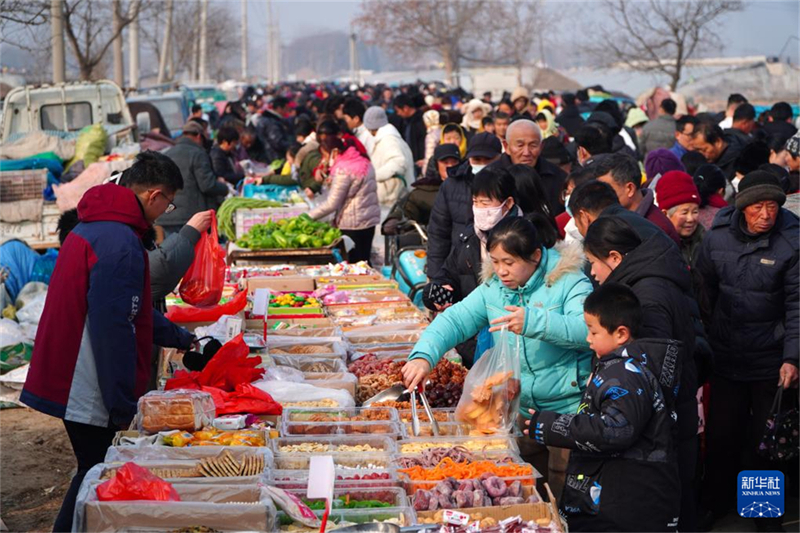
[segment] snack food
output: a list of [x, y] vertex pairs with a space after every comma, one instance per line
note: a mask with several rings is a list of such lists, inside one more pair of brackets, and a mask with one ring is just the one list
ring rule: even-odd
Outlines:
[[[260, 454], [243, 455], [239, 462], [226, 450], [219, 458], [207, 458], [201, 459], [190, 466], [158, 467], [148, 469], [153, 474], [164, 479], [201, 478], [206, 477], [230, 477], [253, 476], [261, 474], [265, 468], [265, 457]], [[101, 479], [110, 479], [115, 476], [118, 468], [109, 468], [103, 474]]]
[[200, 391], [176, 389], [168, 391], [152, 391], [139, 398], [137, 419], [139, 430], [148, 433], [156, 433], [160, 431], [177, 430], [183, 430], [194, 431], [212, 423], [216, 414], [215, 407], [212, 396], [208, 393]]
[[506, 423], [513, 414], [508, 412], [512, 405], [509, 399], [517, 393], [513, 381], [513, 371], [495, 373], [482, 383], [472, 389], [470, 395], [471, 401], [460, 403], [456, 411], [456, 419], [472, 426], [478, 433], [489, 434], [497, 433]]
[[261, 447], [266, 446], [266, 438], [262, 431], [249, 430], [227, 431], [221, 431], [213, 427], [208, 427], [194, 433], [180, 432], [164, 435], [163, 440], [164, 445], [173, 447], [196, 446], [238, 446]]

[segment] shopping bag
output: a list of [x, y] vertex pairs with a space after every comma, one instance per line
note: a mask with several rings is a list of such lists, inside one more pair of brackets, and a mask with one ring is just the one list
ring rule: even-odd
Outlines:
[[204, 307], [217, 306], [222, 296], [225, 272], [225, 252], [219, 244], [217, 229], [216, 214], [212, 212], [212, 220], [210, 233], [204, 231], [195, 247], [195, 255], [194, 260], [182, 279], [179, 289], [180, 295], [184, 302], [197, 307]]
[[464, 383], [463, 392], [456, 409], [456, 419], [471, 426], [476, 430], [484, 434], [511, 433], [514, 428], [519, 407], [520, 373], [519, 350], [519, 337], [509, 333], [505, 327], [500, 332], [499, 341], [482, 355], [470, 370]]
[[758, 454], [771, 461], [788, 461], [798, 457], [800, 449], [800, 428], [798, 428], [800, 412], [797, 405], [790, 407], [783, 402], [784, 387], [779, 386], [766, 422], [764, 433], [758, 447]]
[[224, 315], [235, 315], [242, 311], [247, 305], [247, 291], [241, 291], [237, 293], [226, 303], [209, 307], [200, 308], [191, 306], [170, 306], [165, 317], [173, 323], [215, 322]]
[[250, 356], [249, 348], [243, 340], [243, 336], [241, 332], [238, 336], [224, 344], [211, 359], [201, 372], [176, 371], [174, 377], [166, 382], [164, 390], [183, 389], [199, 389], [203, 387], [214, 387], [229, 392], [235, 391], [237, 385], [243, 383], [250, 383], [260, 378], [265, 370], [256, 368], [263, 360], [257, 356]]
[[132, 462], [128, 462], [118, 469], [115, 476], [97, 487], [97, 496], [99, 501], [134, 501], [139, 500], [162, 501], [180, 501], [180, 497], [171, 484], [156, 476], [147, 469]]

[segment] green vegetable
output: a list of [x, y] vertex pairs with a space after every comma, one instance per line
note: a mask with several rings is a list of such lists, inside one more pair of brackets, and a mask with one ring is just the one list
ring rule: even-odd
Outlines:
[[282, 207], [283, 203], [269, 200], [262, 200], [250, 198], [235, 197], [225, 200], [217, 211], [218, 227], [219, 232], [224, 235], [230, 240], [235, 240], [235, 211], [239, 209], [250, 209], [276, 207]]
[[251, 249], [270, 249], [279, 248], [283, 249], [300, 248], [318, 248], [329, 245], [341, 236], [341, 231], [323, 222], [315, 221], [305, 213], [295, 217], [275, 221], [270, 220], [264, 224], [259, 224], [252, 227], [249, 232], [236, 241], [238, 246]]

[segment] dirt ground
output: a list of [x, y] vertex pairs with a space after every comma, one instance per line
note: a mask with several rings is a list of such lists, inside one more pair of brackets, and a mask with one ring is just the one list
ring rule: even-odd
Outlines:
[[61, 421], [26, 408], [0, 410], [0, 516], [10, 532], [22, 532], [52, 531], [52, 526], [76, 465], [69, 441]]

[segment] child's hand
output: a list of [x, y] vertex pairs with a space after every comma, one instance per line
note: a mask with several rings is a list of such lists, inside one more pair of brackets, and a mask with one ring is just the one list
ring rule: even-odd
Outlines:
[[[529, 429], [530, 427], [531, 419], [527, 419], [526, 421], [525, 419], [525, 426], [528, 426], [528, 429], [525, 429], [523, 432], [524, 435], [529, 436]], [[529, 412], [533, 418], [534, 414], [535, 416], [536, 411], [532, 409], [529, 409]]]
[[522, 335], [525, 322], [525, 308], [514, 306], [506, 306], [504, 310], [511, 311], [509, 315], [492, 320], [490, 324], [496, 325], [489, 329], [489, 332], [501, 331], [504, 323], [508, 328], [508, 330], [518, 335]]

